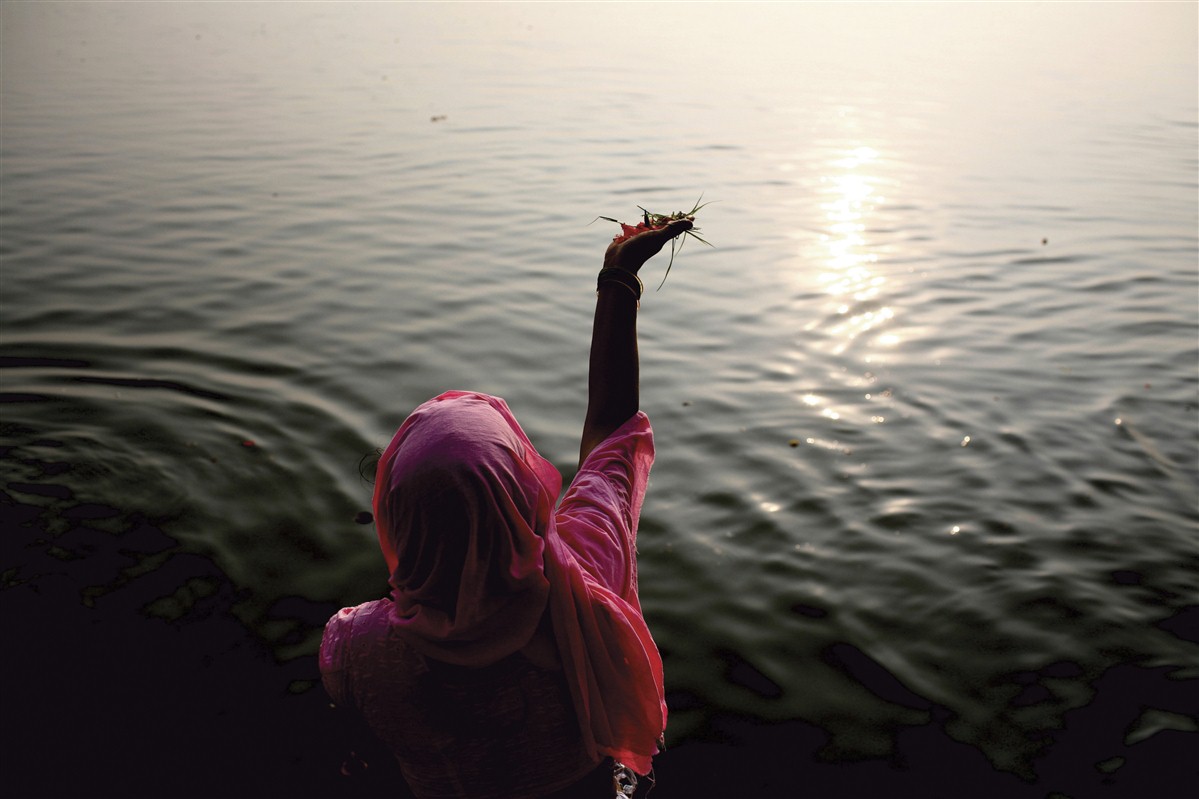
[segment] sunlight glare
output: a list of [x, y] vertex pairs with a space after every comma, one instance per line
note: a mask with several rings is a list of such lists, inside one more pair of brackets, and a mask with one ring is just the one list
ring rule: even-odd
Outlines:
[[[878, 260], [877, 253], [871, 252], [866, 233], [868, 215], [885, 199], [876, 191], [881, 180], [868, 168], [879, 159], [879, 152], [870, 146], [857, 146], [841, 152], [826, 163], [835, 171], [819, 178], [824, 197], [820, 205], [827, 222], [821, 241], [825, 250], [824, 267], [818, 278], [824, 290], [837, 301], [835, 312], [840, 319], [828, 330], [835, 340], [834, 353], [841, 354], [860, 336], [894, 317], [893, 309], [874, 305], [880, 297], [886, 280], [871, 269]], [[879, 336], [874, 343], [883, 346], [894, 346], [900, 342], [897, 336]]]

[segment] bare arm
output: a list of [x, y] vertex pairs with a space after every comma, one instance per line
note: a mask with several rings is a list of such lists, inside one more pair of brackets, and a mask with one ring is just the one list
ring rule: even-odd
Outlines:
[[[588, 404], [580, 448], [580, 465], [594, 448], [639, 410], [639, 369], [636, 326], [638, 306], [636, 291], [621, 282], [635, 285], [636, 281], [604, 280], [599, 283], [589, 362]], [[666, 228], [641, 233], [621, 242], [611, 244], [605, 254], [604, 269], [621, 269], [635, 276], [646, 261], [662, 249], [666, 242], [693, 226], [692, 220], [686, 219], [670, 223]]]

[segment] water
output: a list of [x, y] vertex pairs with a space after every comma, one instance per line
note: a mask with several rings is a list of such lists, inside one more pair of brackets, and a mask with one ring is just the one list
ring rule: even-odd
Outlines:
[[[261, 794], [342, 790], [312, 658], [328, 613], [386, 590], [372, 528], [354, 522], [371, 495], [359, 467], [419, 402], [450, 387], [505, 396], [542, 452], [570, 478], [581, 424], [594, 273], [614, 226], [592, 218], [684, 209], [703, 196], [700, 226], [714, 248], [687, 244], [665, 285], [641, 304], [642, 394], [660, 449], [641, 526], [642, 603], [664, 654], [672, 716], [655, 795], [948, 795], [1173, 795], [1194, 776], [1177, 753], [1195, 750], [1199, 411], [1196, 14], [1194, 5], [596, 5], [5, 4], [0, 10], [2, 334], [5, 622], [21, 656], [5, 667], [9, 712], [5, 782], [17, 793]], [[662, 279], [664, 255], [647, 268], [647, 286]]]

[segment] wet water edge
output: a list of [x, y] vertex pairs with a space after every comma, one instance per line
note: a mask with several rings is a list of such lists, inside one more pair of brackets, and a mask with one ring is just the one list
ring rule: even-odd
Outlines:
[[[211, 796], [338, 795], [340, 732], [327, 717], [327, 699], [311, 687], [316, 674], [315, 657], [281, 663], [263, 640], [248, 634], [237, 607], [246, 600], [211, 559], [182, 549], [153, 519], [100, 504], [72, 502], [64, 485], [39, 482], [10, 484], [0, 498], [5, 562], [23, 564], [3, 574], [3, 620], [11, 656], [5, 662], [4, 793], [14, 796], [75, 797], [100, 796]], [[294, 629], [298, 609], [308, 626], [333, 610], [298, 601], [278, 603]], [[27, 453], [16, 457], [27, 467], [32, 465]], [[63, 464], [48, 460], [41, 465], [55, 469]]]
[[[6, 425], [3, 462], [12, 479], [0, 497], [5, 562], [23, 564], [2, 574], [2, 611], [9, 649], [24, 656], [5, 661], [6, 713], [4, 752], [12, 763], [6, 788], [13, 796], [404, 796], [397, 768], [329, 707], [312, 654], [281, 658], [279, 643], [300, 642], [319, 629], [337, 606], [296, 596], [279, 597], [263, 615], [275, 628], [276, 646], [246, 632], [246, 602], [254, 602], [214, 561], [168, 535], [172, 520], [79, 500], [67, 484], [74, 465], [55, 458], [62, 443], [40, 437], [35, 429]], [[687, 720], [706, 700], [688, 690], [686, 668], [673, 673], [667, 704], [686, 732], [656, 762], [655, 797], [788, 796], [1169, 797], [1186, 795], [1196, 702], [1193, 691], [1172, 666], [1140, 662], [1132, 651], [1123, 663], [1091, 671], [1068, 659], [1005, 675], [1003, 684], [986, 687], [1008, 693], [1010, 713], [1049, 702], [1061, 712], [1061, 723], [1016, 725], [1041, 751], [1024, 776], [995, 769], [978, 748], [956, 740], [953, 711], [900, 682], [888, 668], [830, 627], [836, 613], [821, 604], [798, 603], [790, 609], [817, 660], [891, 710], [871, 723], [889, 729], [889, 747], [869, 757], [870, 739], [843, 751], [827, 731], [810, 722], [764, 719], [754, 705], [778, 700], [785, 689], [734, 650], [718, 648], [701, 660], [717, 663], [733, 702]], [[1192, 608], [1155, 625], [1164, 633], [1189, 641], [1198, 640], [1199, 610]], [[1136, 590], [1142, 575], [1130, 570], [1115, 576], [1127, 590]], [[665, 640], [683, 642], [666, 621]], [[676, 653], [663, 648], [668, 662], [681, 663]], [[347, 741], [358, 741], [357, 755], [347, 753]]]

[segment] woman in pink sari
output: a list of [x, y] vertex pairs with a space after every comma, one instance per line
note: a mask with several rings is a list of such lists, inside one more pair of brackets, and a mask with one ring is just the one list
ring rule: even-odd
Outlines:
[[407, 418], [379, 460], [373, 506], [380, 545], [390, 575], [391, 597], [339, 611], [327, 624], [319, 653], [323, 682], [336, 704], [359, 714], [376, 737], [393, 752], [412, 791], [421, 799], [611, 796], [649, 772], [667, 721], [661, 661], [638, 601], [635, 541], [640, 510], [654, 453], [651, 427], [639, 408], [636, 318], [642, 286], [636, 272], [668, 241], [691, 227], [691, 220], [616, 238], [607, 251], [599, 279], [589, 367], [589, 394], [577, 475], [559, 504], [561, 478], [555, 467], [539, 455], [501, 398], [453, 390], [422, 404]]

